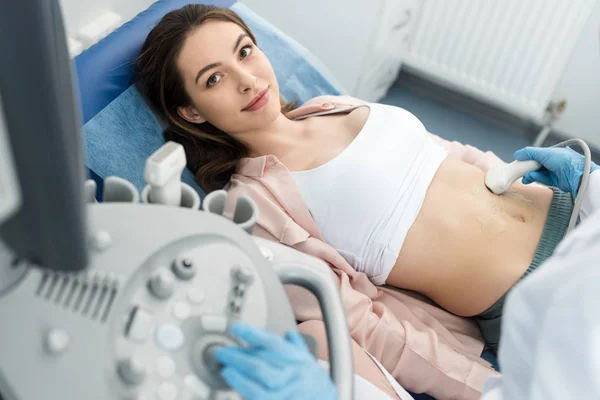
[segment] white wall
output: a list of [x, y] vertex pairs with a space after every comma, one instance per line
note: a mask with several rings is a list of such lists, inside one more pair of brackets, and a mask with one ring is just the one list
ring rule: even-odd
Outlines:
[[597, 2], [565, 69], [553, 99], [559, 100], [563, 98], [567, 100], [567, 106], [562, 116], [555, 126], [557, 131], [571, 137], [580, 137], [596, 148], [600, 148], [600, 2]]
[[309, 50], [332, 72], [343, 88], [351, 94], [355, 93], [372, 32], [377, 16], [379, 1], [369, 0], [300, 0], [291, 2], [287, 0], [240, 0], [258, 14], [280, 29]]
[[[339, 40], [332, 28], [323, 22], [331, 18], [335, 20], [336, 25], [344, 23], [343, 18], [354, 19], [360, 12], [368, 19], [376, 18], [372, 11], [359, 6], [360, 2], [353, 2], [342, 10], [338, 1], [324, 1], [317, 14], [315, 5], [299, 7], [303, 2], [290, 3], [281, 0], [241, 0], [264, 17], [272, 22], [309, 49], [329, 67], [343, 86], [351, 92], [359, 69], [351, 66], [353, 54], [362, 54], [357, 49], [366, 45], [366, 30], [360, 34], [353, 32], [354, 40]], [[559, 100], [565, 98], [567, 102], [567, 108], [554, 129], [569, 137], [581, 137], [597, 148], [600, 148], [600, 2], [597, 2], [565, 69], [553, 99]], [[152, 4], [155, 0], [60, 0], [67, 31], [72, 36], [77, 30], [105, 11], [112, 11], [122, 15], [125, 22]], [[282, 13], [280, 7], [298, 7], [297, 13]], [[316, 21], [319, 25], [318, 29], [313, 25]], [[361, 28], [348, 26], [348, 29], [353, 29]], [[337, 51], [331, 51], [333, 45]], [[344, 53], [347, 57], [339, 57]]]
[[108, 11], [114, 12], [123, 16], [123, 22], [126, 22], [143, 10], [149, 7], [156, 0], [60, 0], [59, 2], [63, 13], [64, 21], [68, 35], [73, 36], [80, 28], [89, 23], [102, 13]]
[[[352, 32], [353, 40], [332, 40], [336, 35], [334, 26], [345, 22], [338, 20], [360, 12], [367, 18], [374, 18], [373, 14], [365, 11], [368, 3], [363, 0], [350, 1], [340, 7], [339, 1], [323, 0], [318, 8], [313, 0], [306, 2], [292, 2], [277, 0], [241, 0], [258, 13], [273, 23], [313, 52], [335, 75], [343, 86], [351, 92], [355, 89], [353, 85], [360, 70], [348, 66], [352, 54], [365, 54], [361, 47], [368, 43], [363, 38], [368, 33], [355, 24], [347, 24], [346, 29]], [[554, 100], [567, 99], [567, 107], [554, 129], [566, 136], [583, 138], [596, 148], [600, 148], [600, 0], [594, 8], [585, 26], [559, 82]], [[295, 7], [294, 12], [284, 11], [290, 7]], [[340, 57], [340, 53], [348, 56]]]

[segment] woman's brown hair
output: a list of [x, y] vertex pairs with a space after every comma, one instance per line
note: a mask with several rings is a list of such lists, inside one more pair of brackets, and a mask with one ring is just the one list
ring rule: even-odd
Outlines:
[[[154, 109], [165, 116], [168, 124], [164, 134], [165, 140], [177, 142], [184, 146], [189, 169], [193, 171], [199, 184], [206, 193], [223, 188], [236, 170], [241, 159], [249, 155], [249, 148], [209, 123], [195, 124], [183, 119], [177, 112], [178, 108], [190, 105], [191, 100], [184, 88], [182, 77], [177, 67], [176, 62], [184, 42], [190, 33], [207, 20], [217, 20], [235, 23], [243, 29], [256, 45], [256, 39], [248, 27], [238, 15], [229, 9], [209, 5], [191, 4], [167, 13], [150, 32], [145, 41], [137, 61], [138, 86]], [[284, 102], [281, 98], [282, 112], [291, 111], [295, 105]]]

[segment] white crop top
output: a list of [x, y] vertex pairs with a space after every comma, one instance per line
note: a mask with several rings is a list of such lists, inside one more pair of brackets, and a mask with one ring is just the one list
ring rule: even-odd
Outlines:
[[303, 197], [324, 240], [331, 245], [358, 271], [364, 272], [377, 285], [384, 284], [395, 263], [408, 232], [415, 220], [425, 198], [427, 189], [440, 165], [447, 156], [447, 152], [432, 140], [422, 123], [413, 115], [402, 108], [380, 104], [369, 104], [370, 113], [364, 126], [352, 142], [332, 160], [314, 169], [292, 173]]

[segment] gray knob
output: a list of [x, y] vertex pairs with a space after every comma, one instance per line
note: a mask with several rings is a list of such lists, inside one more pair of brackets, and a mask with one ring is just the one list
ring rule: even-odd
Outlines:
[[230, 301], [230, 310], [235, 314], [239, 314], [241, 311], [242, 303], [242, 299], [238, 297]]
[[248, 267], [241, 266], [237, 265], [239, 266], [235, 266], [232, 270], [232, 273], [233, 277], [239, 281], [239, 282], [248, 284], [252, 283], [253, 279], [252, 271], [247, 268]]
[[210, 370], [215, 373], [219, 373], [222, 368], [220, 364], [217, 361], [214, 354], [217, 349], [222, 347], [225, 345], [220, 343], [210, 344], [204, 351], [203, 354], [203, 360], [206, 367]]
[[196, 267], [192, 260], [188, 258], [182, 257], [184, 258], [179, 258], [175, 260], [172, 267], [175, 274], [179, 279], [185, 280], [189, 280], [195, 275], [196, 271]]
[[246, 289], [246, 284], [242, 283], [238, 283], [234, 288], [234, 294], [238, 297], [242, 297], [245, 295]]
[[174, 279], [172, 274], [167, 270], [160, 270], [151, 277], [149, 281], [149, 288], [152, 294], [159, 298], [163, 299], [169, 297], [173, 293], [174, 289]]
[[134, 358], [128, 358], [120, 361], [117, 368], [120, 376], [124, 382], [128, 384], [135, 385], [139, 384], [145, 379], [146, 373], [143, 363], [139, 360]]

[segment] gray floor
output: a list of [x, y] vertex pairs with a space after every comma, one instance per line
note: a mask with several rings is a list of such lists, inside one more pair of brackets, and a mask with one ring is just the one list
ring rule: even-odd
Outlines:
[[472, 113], [461, 111], [459, 107], [452, 107], [444, 102], [435, 100], [432, 96], [425, 96], [417, 90], [412, 90], [399, 84], [391, 88], [386, 97], [378, 102], [399, 106], [409, 111], [421, 120], [427, 130], [449, 140], [456, 140], [464, 144], [469, 144], [485, 151], [491, 150], [505, 161], [509, 162], [513, 160], [512, 156], [515, 151], [531, 144], [532, 138], [523, 129], [513, 128], [476, 116]]

